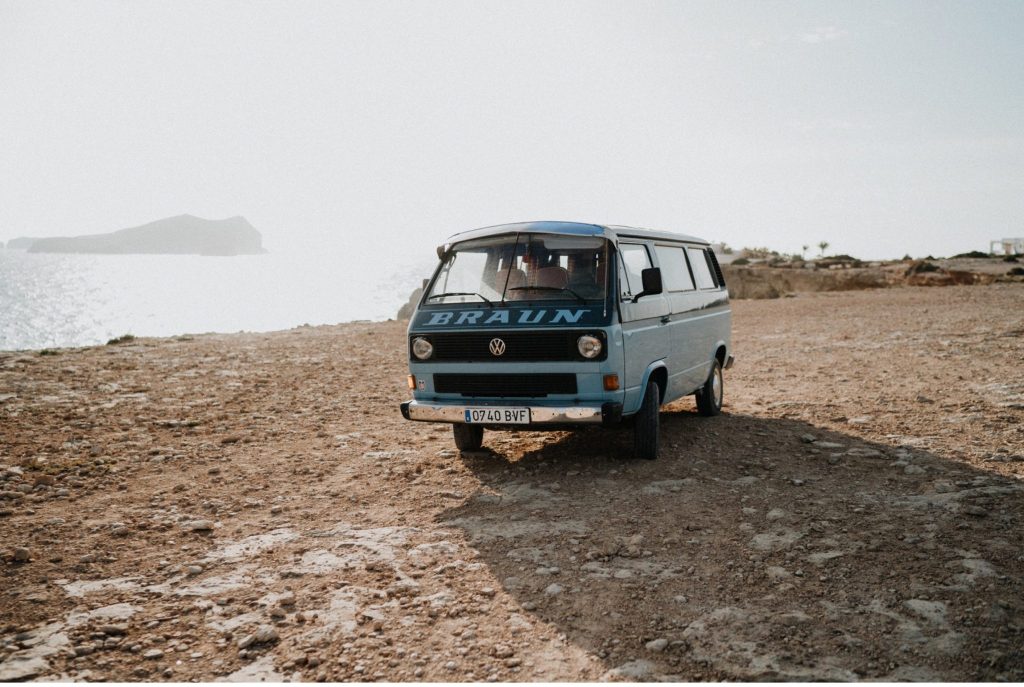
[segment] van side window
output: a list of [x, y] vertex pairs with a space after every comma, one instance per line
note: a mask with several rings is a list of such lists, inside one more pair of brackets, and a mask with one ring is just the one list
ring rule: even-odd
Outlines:
[[711, 289], [716, 288], [716, 284], [709, 267], [707, 258], [705, 256], [705, 251], [699, 248], [686, 248], [695, 280], [699, 289]]
[[642, 270], [650, 268], [652, 264], [646, 246], [639, 244], [620, 243], [618, 247], [621, 257], [621, 265], [620, 276], [625, 277], [620, 286], [621, 297], [629, 297], [642, 291]]
[[656, 245], [655, 249], [662, 275], [663, 285], [666, 292], [694, 290], [694, 284], [686, 264], [686, 259], [681, 246]]

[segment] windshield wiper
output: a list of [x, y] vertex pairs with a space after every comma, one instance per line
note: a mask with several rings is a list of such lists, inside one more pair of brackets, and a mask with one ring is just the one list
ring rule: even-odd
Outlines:
[[494, 303], [481, 294], [474, 292], [447, 292], [445, 293], [430, 295], [427, 300], [433, 300], [433, 299], [451, 296], [477, 296], [487, 303], [490, 307], [494, 307]]
[[507, 290], [512, 291], [528, 290], [549, 291], [565, 291], [570, 293], [580, 301], [581, 303], [586, 304], [587, 301], [581, 296], [573, 290], [567, 287], [541, 286], [522, 286], [518, 287], [513, 287]]

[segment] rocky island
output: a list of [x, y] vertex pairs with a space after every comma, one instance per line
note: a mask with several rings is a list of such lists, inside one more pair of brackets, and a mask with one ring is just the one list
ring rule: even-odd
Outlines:
[[226, 256], [260, 254], [265, 253], [261, 235], [242, 215], [220, 220], [210, 220], [186, 214], [159, 220], [140, 226], [107, 233], [72, 237], [61, 237], [14, 240], [29, 245], [25, 246], [30, 253], [89, 253], [112, 254], [190, 254]]

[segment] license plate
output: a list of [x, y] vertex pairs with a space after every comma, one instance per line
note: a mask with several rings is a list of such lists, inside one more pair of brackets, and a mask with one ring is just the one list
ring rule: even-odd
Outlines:
[[509, 408], [491, 407], [489, 408], [465, 408], [464, 413], [465, 422], [472, 424], [530, 424], [530, 408]]

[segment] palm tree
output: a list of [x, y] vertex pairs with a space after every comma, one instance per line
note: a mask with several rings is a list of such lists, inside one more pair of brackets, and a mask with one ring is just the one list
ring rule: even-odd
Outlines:
[[802, 259], [804, 259], [806, 251], [809, 249], [809, 245], [802, 245], [801, 258]]
[[820, 257], [824, 257], [824, 251], [828, 248], [830, 244], [826, 241], [822, 241], [817, 244], [820, 250]]

